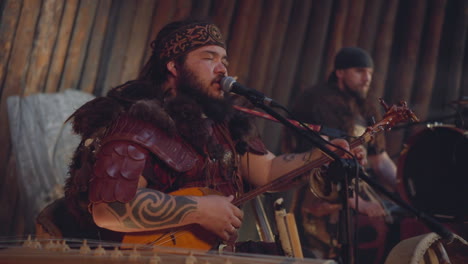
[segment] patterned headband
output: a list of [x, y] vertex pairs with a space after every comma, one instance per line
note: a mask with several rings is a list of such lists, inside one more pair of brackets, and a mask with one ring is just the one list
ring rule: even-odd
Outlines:
[[155, 52], [159, 52], [159, 58], [166, 62], [171, 60], [179, 56], [187, 53], [197, 48], [208, 45], [216, 45], [225, 48], [224, 40], [220, 31], [214, 24], [204, 23], [199, 23], [195, 24], [191, 24], [180, 28], [165, 38], [161, 43], [160, 47], [156, 47]]

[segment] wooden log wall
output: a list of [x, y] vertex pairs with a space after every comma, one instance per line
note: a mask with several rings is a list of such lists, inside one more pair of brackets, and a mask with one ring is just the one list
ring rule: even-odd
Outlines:
[[[210, 19], [220, 26], [228, 41], [228, 53], [231, 64], [229, 75], [238, 76], [239, 82], [263, 92], [289, 108], [299, 91], [326, 79], [333, 66], [333, 56], [343, 46], [353, 45], [365, 48], [373, 55], [376, 66], [371, 96], [384, 98], [391, 104], [405, 99], [423, 120], [451, 113], [450, 102], [468, 96], [468, 51], [467, 47], [468, 17], [468, 0], [416, 0], [410, 1], [388, 0], [68, 0], [2, 0], [0, 6], [0, 154], [0, 235], [24, 234], [32, 229], [22, 217], [21, 196], [18, 189], [7, 115], [6, 101], [9, 96], [16, 95], [26, 96], [37, 93], [50, 93], [74, 89], [102, 96], [112, 87], [135, 77], [150, 53], [149, 45], [164, 24], [190, 16]], [[259, 120], [259, 125], [266, 143], [274, 151], [278, 152], [281, 126]], [[406, 138], [415, 131], [411, 129], [401, 129], [388, 134], [388, 150], [396, 160]]]

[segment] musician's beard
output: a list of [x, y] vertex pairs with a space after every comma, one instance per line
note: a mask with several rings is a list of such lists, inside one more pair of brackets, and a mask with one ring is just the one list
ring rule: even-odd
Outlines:
[[367, 94], [365, 93], [356, 91], [351, 88], [345, 83], [344, 84], [345, 90], [347, 94], [355, 100], [358, 105], [362, 105], [366, 103], [367, 99]]
[[[346, 93], [350, 98], [354, 99], [355, 104], [352, 104], [353, 109], [356, 109], [363, 117], [367, 117], [367, 118], [372, 117], [375, 119], [379, 119], [381, 115], [379, 115], [376, 107], [376, 103], [368, 96], [367, 97], [368, 93], [364, 94], [356, 91], [350, 88], [345, 84], [345, 89]], [[367, 125], [373, 125], [372, 120], [367, 120], [366, 118], [367, 123]]]
[[[179, 70], [180, 75], [178, 85], [178, 92], [186, 95], [195, 100], [201, 107], [205, 115], [210, 118], [216, 122], [222, 122], [226, 120], [232, 116], [233, 112], [232, 101], [231, 97], [226, 95], [221, 98], [216, 98], [208, 95], [204, 90], [203, 84], [195, 74], [183, 65]], [[222, 76], [218, 77], [222, 79]]]

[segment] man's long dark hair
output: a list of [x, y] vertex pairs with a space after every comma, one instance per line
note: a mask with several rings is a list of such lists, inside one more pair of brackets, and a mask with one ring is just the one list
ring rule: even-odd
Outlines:
[[[181, 27], [195, 23], [207, 22], [203, 20], [186, 19], [186, 20], [169, 23], [160, 30], [156, 38], [151, 42], [152, 54], [139, 73], [138, 77], [134, 80], [129, 81], [116, 87], [109, 91], [108, 96], [125, 101], [134, 102], [140, 99], [158, 99], [162, 102], [169, 91], [164, 91], [162, 86], [168, 79], [170, 72], [167, 70], [166, 65], [168, 61], [160, 59], [160, 51], [159, 49], [168, 36]], [[174, 58], [173, 58], [177, 66], [182, 65], [186, 59], [186, 53], [179, 56]], [[133, 89], [123, 89], [131, 85]]]
[[[151, 42], [152, 54], [139, 73], [138, 80], [144, 81], [152, 83], [154, 88], [158, 91], [157, 97], [161, 100], [164, 96], [164, 91], [161, 90], [161, 85], [168, 80], [168, 77], [170, 73], [166, 68], [167, 60], [160, 60], [160, 50], [157, 48], [162, 46], [162, 42], [171, 34], [178, 29], [184, 26], [197, 23], [209, 22], [205, 20], [185, 19], [187, 20], [173, 22], [168, 24], [160, 30], [155, 40]], [[186, 59], [186, 54], [182, 55], [174, 58], [175, 64], [178, 66], [182, 65]]]

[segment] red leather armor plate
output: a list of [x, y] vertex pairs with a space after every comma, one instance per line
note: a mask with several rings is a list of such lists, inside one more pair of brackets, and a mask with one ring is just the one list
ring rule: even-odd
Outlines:
[[91, 202], [111, 202], [115, 201], [126, 202], [130, 201], [135, 195], [137, 188], [139, 178], [144, 168], [149, 151], [136, 144], [126, 141], [113, 141], [103, 146], [97, 155], [97, 159], [93, 171], [93, 178], [91, 179], [89, 197]]
[[119, 119], [110, 129], [102, 141], [101, 146], [96, 155], [96, 160], [93, 171], [93, 176], [90, 182], [89, 198], [91, 202], [111, 202], [115, 201], [124, 202], [128, 202], [135, 196], [137, 189], [139, 177], [142, 173], [149, 156], [150, 152], [154, 154], [169, 166], [176, 171], [181, 172], [187, 171], [194, 167], [197, 161], [196, 153], [188, 146], [184, 144], [180, 138], [176, 137], [170, 137], [160, 129], [146, 122], [134, 119], [124, 116]]

